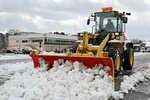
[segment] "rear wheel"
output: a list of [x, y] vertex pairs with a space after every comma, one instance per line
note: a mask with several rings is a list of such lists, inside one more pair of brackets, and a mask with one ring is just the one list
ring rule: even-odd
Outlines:
[[124, 55], [123, 68], [125, 70], [131, 70], [133, 68], [134, 58], [134, 53], [132, 48], [130, 46], [125, 52], [124, 50]]

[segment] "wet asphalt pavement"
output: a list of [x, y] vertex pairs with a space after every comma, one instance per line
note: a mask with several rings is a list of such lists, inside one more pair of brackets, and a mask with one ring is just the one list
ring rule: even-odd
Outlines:
[[124, 99], [122, 100], [148, 100], [149, 99], [150, 100], [150, 81], [146, 81], [148, 82], [140, 83], [138, 84], [135, 91], [130, 91], [129, 94], [125, 94], [124, 97]]
[[[150, 63], [150, 54], [144, 54], [146, 55], [141, 55], [135, 56], [134, 66], [132, 71], [122, 71], [121, 75], [116, 78], [115, 81], [115, 89], [116, 91], [120, 89], [120, 83], [122, 82], [122, 78], [124, 74], [131, 75], [134, 73], [143, 69], [147, 66], [148, 63]], [[122, 100], [150, 100], [150, 80], [146, 81], [148, 82], [139, 83], [136, 87], [136, 90], [134, 91], [129, 91], [129, 92], [128, 94], [124, 94], [124, 99]]]

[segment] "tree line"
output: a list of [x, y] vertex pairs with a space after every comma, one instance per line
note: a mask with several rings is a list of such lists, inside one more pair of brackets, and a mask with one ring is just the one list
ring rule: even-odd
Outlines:
[[0, 51], [4, 49], [7, 49], [8, 45], [8, 38], [9, 34], [8, 33], [4, 34], [0, 33]]

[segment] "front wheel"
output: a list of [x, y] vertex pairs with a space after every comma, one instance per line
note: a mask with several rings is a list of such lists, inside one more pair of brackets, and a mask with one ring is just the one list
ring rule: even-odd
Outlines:
[[123, 68], [125, 70], [131, 70], [133, 67], [134, 59], [134, 55], [133, 48], [129, 47], [125, 52], [124, 50], [124, 55]]
[[121, 68], [121, 57], [118, 49], [115, 49], [114, 56], [112, 58], [114, 63], [114, 67], [115, 77], [116, 77], [120, 74]]
[[110, 55], [110, 58], [111, 56], [113, 61], [114, 67], [114, 72], [116, 78], [120, 73], [121, 69], [121, 59], [120, 52], [118, 48], [112, 46], [108, 46], [106, 49], [107, 53], [108, 51]]

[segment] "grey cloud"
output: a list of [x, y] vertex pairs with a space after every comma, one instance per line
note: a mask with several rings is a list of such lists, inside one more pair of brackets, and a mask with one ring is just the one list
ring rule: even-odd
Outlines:
[[61, 3], [55, 3], [55, 2], [51, 0], [52, 1], [47, 0], [43, 1], [43, 0], [12, 0], [14, 1], [6, 0], [1, 0], [0, 3], [0, 11], [8, 12], [13, 13], [18, 13], [34, 15], [36, 14], [39, 15], [44, 18], [49, 18], [58, 20], [61, 19], [68, 19], [76, 18], [77, 15], [83, 16], [87, 15], [90, 11], [94, 11], [98, 9], [98, 11], [101, 5], [97, 3], [94, 3], [89, 1], [85, 2], [81, 2], [80, 0], [65, 0]]
[[125, 7], [130, 9], [128, 10], [136, 11], [134, 12], [138, 12], [141, 13], [139, 12], [149, 11], [150, 7], [149, 5], [144, 2], [144, 0], [129, 0], [131, 1], [127, 0], [121, 0], [120, 3]]
[[[85, 17], [88, 17], [88, 14], [92, 11], [100, 11], [100, 8], [108, 6], [113, 6], [114, 8], [118, 8], [122, 9], [123, 8], [127, 8], [134, 15], [136, 12], [138, 19], [136, 20], [129, 20], [129, 22], [127, 25], [127, 36], [130, 37], [142, 36], [141, 33], [144, 34], [143, 36], [149, 37], [149, 27], [150, 25], [149, 16], [143, 15], [143, 12], [148, 11], [149, 11], [150, 7], [148, 4], [147, 4], [142, 0], [118, 0], [118, 2], [122, 5], [118, 5], [114, 4], [114, 1], [110, 0], [99, 0], [98, 2], [94, 2], [91, 0], [62, 0], [62, 2], [58, 3], [53, 0], [0, 0], [0, 15], [3, 11], [11, 15], [6, 15], [0, 16], [0, 29], [4, 28], [9, 30], [10, 28], [23, 29], [29, 31], [42, 31], [46, 32], [51, 31], [63, 31], [63, 30], [70, 33], [77, 31], [84, 31], [82, 30], [88, 31], [86, 30], [91, 31], [91, 27], [86, 26], [85, 27], [86, 23]], [[37, 24], [38, 23], [33, 23], [31, 19], [24, 18], [20, 15], [26, 15], [34, 18], [35, 16], [39, 16], [45, 21], [41, 21]], [[78, 18], [79, 16], [81, 20], [79, 25], [74, 21], [73, 25], [61, 23], [62, 21], [75, 20]], [[105, 3], [101, 1], [105, 1], [107, 3]]]
[[35, 29], [36, 31], [36, 26], [31, 22], [27, 20], [26, 20], [20, 16], [13, 14], [12, 16], [11, 14], [6, 16], [1, 16], [0, 25], [0, 27], [6, 29], [4, 28], [18, 29], [31, 30]]

